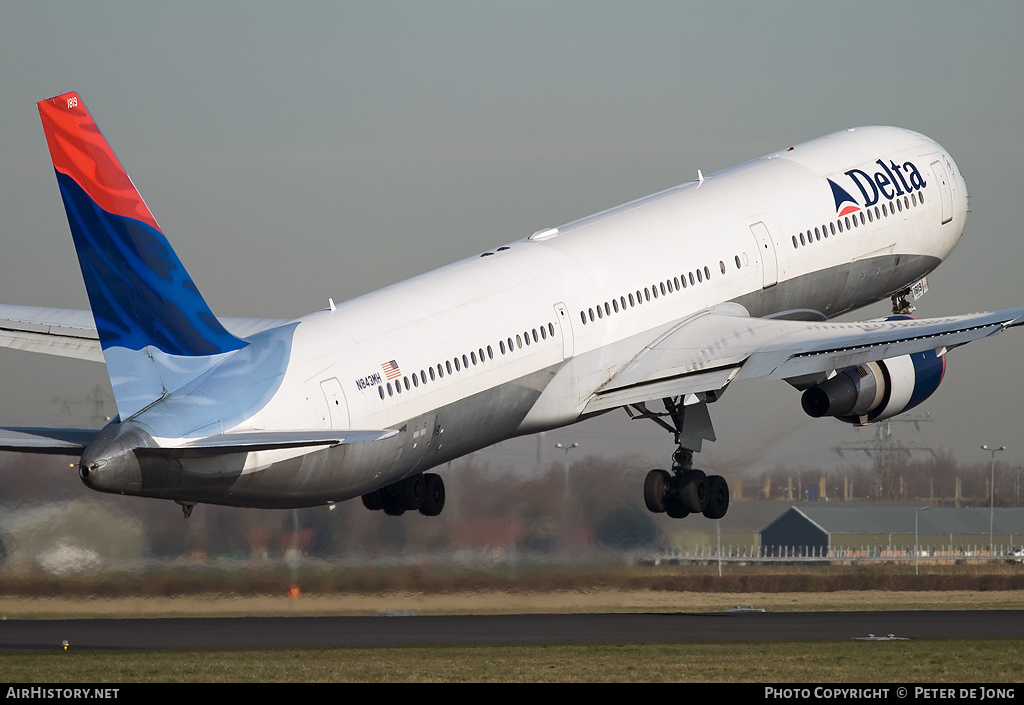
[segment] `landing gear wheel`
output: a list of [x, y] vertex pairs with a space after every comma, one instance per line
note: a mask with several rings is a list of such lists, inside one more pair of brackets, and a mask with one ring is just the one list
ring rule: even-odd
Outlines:
[[414, 511], [418, 511], [423, 504], [425, 492], [424, 485], [424, 479], [422, 474], [417, 474], [399, 482], [396, 487], [399, 500], [405, 510]]
[[679, 485], [679, 497], [683, 508], [692, 513], [702, 513], [707, 505], [709, 496], [707, 475], [701, 470], [688, 470], [681, 473], [677, 478]]
[[665, 507], [665, 511], [670, 518], [677, 519], [686, 518], [691, 512], [686, 508], [678, 495], [670, 495], [666, 498]]
[[365, 508], [372, 511], [375, 511], [383, 509], [383, 501], [380, 490], [376, 490], [362, 496], [362, 502]]
[[443, 480], [439, 475], [428, 473], [423, 475], [424, 487], [424, 495], [422, 503], [419, 510], [424, 516], [436, 516], [440, 514], [445, 504], [445, 489]]
[[719, 519], [725, 516], [728, 509], [730, 496], [728, 485], [725, 479], [720, 476], [714, 475], [708, 477], [708, 499], [707, 504], [703, 512], [704, 516], [710, 519]]
[[671, 476], [664, 470], [656, 469], [650, 471], [646, 477], [644, 487], [644, 499], [648, 510], [654, 513], [661, 513], [666, 512], [667, 508], [666, 500], [668, 491], [671, 481]]
[[390, 516], [400, 516], [405, 513], [406, 509], [402, 501], [396, 494], [388, 493], [383, 497], [383, 509], [385, 513]]

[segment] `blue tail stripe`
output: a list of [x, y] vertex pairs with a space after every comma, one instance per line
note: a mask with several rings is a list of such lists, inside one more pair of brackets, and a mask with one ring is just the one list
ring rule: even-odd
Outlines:
[[112, 214], [101, 209], [74, 180], [57, 171], [57, 178], [65, 205], [102, 348], [121, 347], [138, 351], [150, 346], [172, 355], [205, 356], [239, 350], [247, 344], [227, 332], [215, 317], [182, 264], [161, 232], [141, 221]]

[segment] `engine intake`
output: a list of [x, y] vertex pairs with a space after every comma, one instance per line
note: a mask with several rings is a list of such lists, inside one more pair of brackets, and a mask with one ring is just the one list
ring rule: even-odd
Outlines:
[[945, 357], [932, 350], [850, 367], [839, 371], [834, 377], [805, 391], [801, 399], [803, 410], [812, 417], [833, 416], [845, 422], [860, 425], [883, 420], [915, 407], [933, 394], [941, 382], [945, 369]]

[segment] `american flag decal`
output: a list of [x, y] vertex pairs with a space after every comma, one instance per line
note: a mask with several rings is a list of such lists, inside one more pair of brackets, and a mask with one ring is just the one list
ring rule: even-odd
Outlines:
[[394, 359], [390, 361], [381, 364], [381, 366], [387, 379], [391, 380], [401, 376], [401, 372], [397, 363]]

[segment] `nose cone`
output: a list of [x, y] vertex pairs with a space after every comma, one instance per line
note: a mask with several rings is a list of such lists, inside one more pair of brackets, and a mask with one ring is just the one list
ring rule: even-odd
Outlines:
[[142, 475], [139, 462], [134, 450], [156, 445], [151, 436], [133, 423], [119, 423], [115, 422], [107, 425], [85, 450], [82, 455], [79, 470], [80, 476], [86, 486], [98, 491], [123, 494], [138, 494], [142, 487]]

